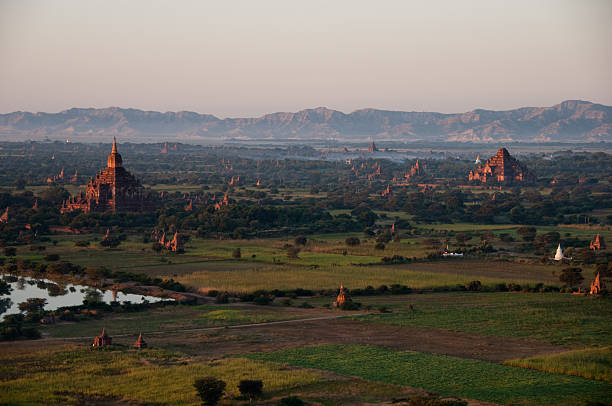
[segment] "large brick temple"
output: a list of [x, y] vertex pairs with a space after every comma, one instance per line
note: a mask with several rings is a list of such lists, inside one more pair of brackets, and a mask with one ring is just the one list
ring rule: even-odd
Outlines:
[[507, 149], [501, 147], [495, 155], [487, 160], [484, 165], [480, 165], [475, 169], [470, 171], [469, 176], [469, 181], [479, 181], [483, 183], [494, 182], [503, 183], [526, 182], [535, 181], [535, 175], [527, 170], [528, 169], [517, 160], [511, 156]]
[[116, 139], [114, 139], [112, 150], [107, 159], [107, 167], [93, 178], [90, 178], [85, 191], [76, 196], [71, 197], [65, 201], [61, 209], [62, 213], [75, 211], [92, 212], [135, 212], [152, 211], [156, 208], [151, 194], [147, 192], [136, 178], [123, 167], [122, 158], [117, 149]]

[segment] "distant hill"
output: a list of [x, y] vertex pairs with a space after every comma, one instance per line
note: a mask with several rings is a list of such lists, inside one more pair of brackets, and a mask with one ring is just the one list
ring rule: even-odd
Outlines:
[[512, 142], [585, 142], [612, 141], [612, 107], [580, 100], [571, 100], [549, 107], [527, 107], [505, 111], [478, 110], [457, 114], [446, 114], [431, 112], [409, 112], [363, 109], [348, 114], [322, 107], [290, 113], [279, 112], [254, 118], [234, 118], [220, 119], [212, 115], [189, 112], [159, 112], [111, 107], [100, 109], [75, 108], [57, 113], [40, 113], [16, 112], [0, 115], [0, 139], [44, 139], [73, 138], [80, 141], [106, 139], [114, 134], [123, 140], [148, 141], [179, 140], [183, 141], [232, 139], [289, 139], [306, 140], [331, 138], [357, 140], [366, 140], [370, 137], [392, 140], [415, 141]]

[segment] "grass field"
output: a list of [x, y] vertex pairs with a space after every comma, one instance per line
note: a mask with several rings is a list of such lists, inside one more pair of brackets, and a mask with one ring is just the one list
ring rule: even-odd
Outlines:
[[205, 363], [191, 361], [178, 354], [155, 349], [136, 351], [115, 346], [103, 351], [92, 351], [86, 347], [72, 347], [18, 355], [7, 353], [0, 354], [0, 404], [56, 405], [78, 403], [74, 400], [80, 397], [80, 404], [92, 403], [91, 399], [120, 400], [157, 404], [161, 401], [168, 405], [201, 405], [192, 383], [198, 378], [212, 375], [227, 382], [226, 392], [230, 398], [238, 396], [237, 384], [242, 379], [261, 379], [264, 383], [264, 393], [269, 396], [281, 391], [318, 382], [320, 378], [316, 373], [286, 368], [279, 365], [241, 358], [233, 358]]
[[[376, 323], [436, 328], [477, 334], [527, 338], [533, 340], [548, 342], [555, 344], [581, 346], [605, 346], [612, 345], [612, 324], [610, 320], [611, 299], [596, 298], [556, 293], [448, 293], [444, 294], [412, 295], [398, 297], [384, 296], [355, 298], [365, 305], [379, 306], [384, 305], [392, 309], [394, 313], [361, 316], [358, 320]], [[411, 304], [415, 311], [409, 310]]]
[[601, 348], [571, 351], [547, 356], [542, 356], [519, 360], [514, 360], [506, 362], [507, 365], [533, 369], [562, 374], [571, 375], [600, 380], [612, 383], [612, 346], [609, 346]]
[[284, 309], [269, 309], [245, 305], [219, 306], [208, 305], [188, 306], [177, 305], [150, 309], [138, 313], [118, 314], [105, 314], [103, 318], [76, 323], [62, 323], [43, 327], [42, 332], [52, 337], [64, 337], [95, 336], [105, 327], [112, 334], [131, 334], [135, 335], [142, 331], [146, 335], [150, 332], [174, 331], [184, 329], [192, 329], [212, 327], [296, 319], [304, 316], [300, 311], [289, 312]]
[[445, 395], [457, 395], [467, 398], [506, 404], [519, 405], [523, 404], [544, 405], [552, 404], [563, 405], [583, 405], [591, 401], [608, 401], [612, 386], [603, 382], [485, 362], [437, 355], [398, 351], [377, 347], [365, 346], [324, 345], [320, 346], [290, 349], [271, 353], [248, 355], [250, 359], [269, 361], [304, 367], [321, 369], [377, 381], [426, 389]]
[[[312, 289], [335, 289], [342, 283], [351, 288], [364, 288], [368, 286], [378, 287], [383, 284], [403, 284], [415, 289], [424, 289], [445, 286], [454, 287], [459, 284], [463, 286], [476, 278], [470, 274], [465, 275], [427, 272], [417, 272], [392, 266], [372, 266], [366, 267], [348, 266], [308, 268], [304, 267], [298, 268], [287, 266], [270, 266], [257, 269], [247, 269], [238, 271], [228, 270], [223, 271], [207, 270], [202, 270], [188, 274], [179, 275], [176, 279], [185, 284], [194, 288], [227, 290], [236, 292], [275, 288], [280, 289], [293, 289], [297, 288]], [[534, 280], [518, 278], [509, 279], [505, 278], [477, 277], [485, 285], [494, 285], [498, 283], [512, 282], [522, 284], [535, 284]]]

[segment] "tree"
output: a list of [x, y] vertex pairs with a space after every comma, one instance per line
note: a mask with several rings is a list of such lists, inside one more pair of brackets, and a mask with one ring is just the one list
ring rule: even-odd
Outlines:
[[297, 259], [299, 258], [298, 255], [300, 251], [300, 249], [292, 246], [287, 248], [287, 257], [290, 259]]
[[216, 405], [221, 398], [224, 392], [226, 386], [225, 382], [214, 377], [209, 376], [195, 381], [194, 386], [198, 393], [204, 404], [212, 406]]
[[535, 227], [521, 227], [517, 230], [517, 234], [521, 236], [523, 240], [529, 242], [534, 240], [536, 235], [537, 231]]
[[305, 405], [304, 401], [303, 401], [297, 397], [293, 396], [291, 396], [280, 399], [279, 406], [305, 406]]
[[459, 244], [464, 245], [465, 245], [466, 242], [471, 239], [471, 236], [465, 233], [457, 233], [455, 236], [455, 238]]
[[47, 300], [43, 298], [30, 298], [25, 302], [19, 303], [18, 306], [20, 311], [30, 313], [37, 312], [41, 312], [44, 310], [44, 306], [47, 304]]
[[294, 241], [295, 243], [295, 245], [302, 245], [302, 246], [306, 245], [307, 241], [307, 238], [304, 236], [297, 236]]
[[360, 239], [357, 237], [348, 237], [345, 241], [346, 245], [349, 246], [356, 246], [360, 245]]
[[572, 287], [579, 285], [584, 279], [582, 275], [582, 269], [577, 267], [564, 268], [559, 276], [559, 280], [567, 286]]
[[385, 244], [392, 240], [392, 236], [391, 231], [388, 229], [383, 232], [379, 234], [376, 238], [376, 240], [377, 242]]
[[249, 399], [250, 404], [254, 398], [261, 396], [263, 387], [263, 382], [260, 380], [241, 380], [238, 386], [238, 388], [241, 394]]
[[232, 257], [236, 259], [240, 259], [241, 257], [241, 248], [238, 247], [234, 249], [232, 253]]
[[17, 251], [15, 247], [5, 247], [4, 250], [4, 255], [8, 257], [9, 256], [15, 256]]

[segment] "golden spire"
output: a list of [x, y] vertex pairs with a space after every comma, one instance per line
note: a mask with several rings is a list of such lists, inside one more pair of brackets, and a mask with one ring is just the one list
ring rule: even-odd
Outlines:
[[113, 140], [113, 145], [111, 154], [112, 153], [116, 153], [118, 152], [117, 149], [116, 141], [116, 137], [114, 135]]

